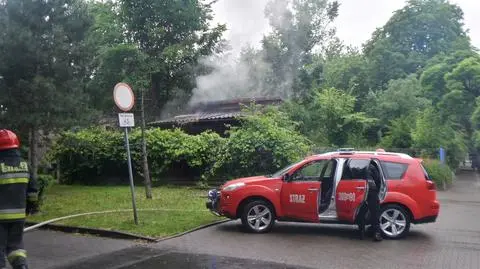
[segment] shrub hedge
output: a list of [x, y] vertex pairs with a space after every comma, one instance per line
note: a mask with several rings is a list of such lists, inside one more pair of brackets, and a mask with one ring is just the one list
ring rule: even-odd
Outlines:
[[[233, 177], [272, 173], [282, 167], [305, 156], [309, 148], [309, 142], [295, 130], [295, 123], [290, 121], [286, 116], [277, 110], [269, 110], [261, 115], [252, 109], [250, 114], [242, 120], [242, 127], [232, 128], [228, 138], [223, 138], [214, 132], [207, 132], [197, 135], [189, 135], [180, 130], [172, 130], [150, 129], [146, 131], [146, 135], [149, 163], [153, 181], [168, 177], [200, 180], [204, 183], [209, 180], [222, 180]], [[60, 167], [61, 183], [97, 184], [126, 182], [126, 156], [122, 133], [118, 131], [110, 131], [103, 128], [92, 128], [74, 132], [66, 132], [55, 142], [49, 154], [49, 159]], [[132, 130], [130, 142], [135, 175], [139, 178], [142, 172], [141, 135], [140, 130]]]
[[447, 186], [451, 185], [453, 182], [454, 173], [453, 172], [449, 167], [448, 165], [443, 165], [440, 161], [432, 159], [428, 159], [424, 161], [424, 166], [428, 173], [430, 178], [441, 188]]

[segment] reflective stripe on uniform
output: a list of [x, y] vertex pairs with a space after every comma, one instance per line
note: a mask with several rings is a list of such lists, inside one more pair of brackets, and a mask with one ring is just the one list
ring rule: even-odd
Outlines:
[[7, 220], [22, 219], [26, 217], [26, 209], [3, 209], [1, 210], [0, 211], [0, 220]]
[[7, 173], [5, 174], [0, 174], [0, 180], [4, 179], [21, 178], [29, 178], [29, 173]]
[[27, 184], [29, 183], [29, 179], [27, 178], [12, 178], [8, 179], [0, 179], [0, 185], [17, 184]]
[[0, 185], [13, 184], [28, 184], [29, 180], [29, 174], [27, 173], [10, 173], [6, 174], [0, 174]]
[[27, 258], [27, 254], [26, 250], [20, 249], [13, 251], [8, 254], [7, 258], [8, 260], [11, 264], [15, 262], [14, 261], [20, 258], [26, 259]]

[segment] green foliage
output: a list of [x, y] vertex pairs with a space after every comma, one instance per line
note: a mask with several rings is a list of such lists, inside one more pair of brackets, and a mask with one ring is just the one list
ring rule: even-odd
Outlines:
[[49, 158], [60, 166], [61, 172], [61, 183], [69, 183], [80, 182], [89, 184], [94, 183], [101, 177], [118, 176], [124, 174], [123, 171], [126, 171], [126, 156], [121, 133], [109, 131], [101, 128], [94, 128], [78, 131], [80, 132], [66, 132], [56, 141], [49, 153]]
[[[229, 138], [221, 138], [217, 133], [205, 132], [198, 135], [189, 135], [179, 130], [171, 130], [151, 129], [146, 131], [146, 139], [149, 152], [149, 164], [154, 181], [169, 176], [178, 176], [204, 180], [213, 179], [222, 179], [232, 176], [248, 176], [254, 174], [272, 173], [282, 167], [305, 156], [310, 148], [309, 142], [296, 131], [296, 124], [288, 119], [287, 115], [275, 109], [269, 109], [260, 115], [256, 110], [251, 110], [249, 115], [241, 119], [242, 127], [231, 128]], [[102, 183], [106, 180], [112, 183], [116, 183], [113, 178], [120, 180], [125, 179], [126, 167], [126, 156], [121, 133], [98, 128], [82, 130], [76, 133], [68, 132], [62, 135], [55, 145], [50, 153], [50, 159], [57, 161], [61, 169], [63, 183], [82, 183], [89, 184]], [[132, 154], [136, 174], [140, 174], [141, 160], [140, 132], [136, 130], [131, 133], [131, 144]]]
[[0, 36], [0, 76], [3, 84], [0, 88], [0, 103], [4, 110], [0, 115], [1, 123], [21, 130], [42, 128], [51, 129], [59, 128], [72, 124], [78, 124], [83, 116], [88, 117], [89, 107], [85, 101], [87, 97], [83, 91], [83, 80], [90, 75], [86, 67], [91, 58], [85, 42], [86, 32], [92, 23], [92, 19], [87, 10], [85, 2], [81, 0], [35, 1], [9, 0], [0, 2], [0, 28], [3, 32]]
[[[153, 177], [158, 179], [174, 169], [185, 169], [190, 171], [187, 175], [198, 179], [210, 170], [218, 157], [220, 150], [225, 142], [217, 133], [205, 132], [198, 135], [189, 135], [179, 130], [171, 130], [151, 129], [146, 131], [146, 139], [149, 152], [149, 162]], [[134, 154], [134, 159], [137, 160], [140, 168], [141, 152], [139, 147]], [[136, 132], [132, 137], [133, 143], [140, 144], [140, 133]]]
[[411, 75], [404, 79], [392, 80], [389, 84], [387, 89], [374, 95], [371, 102], [367, 102], [365, 109], [371, 115], [379, 119], [382, 124], [385, 124], [392, 120], [396, 119], [403, 116], [407, 116], [423, 110], [431, 104], [431, 101], [422, 96], [422, 89], [420, 84], [415, 75]]
[[326, 61], [323, 70], [324, 86], [343, 90], [357, 97], [361, 98], [366, 96], [368, 89], [368, 85], [366, 69], [367, 63], [363, 55], [355, 51], [344, 54], [341, 54]]
[[444, 122], [437, 111], [432, 108], [428, 108], [423, 113], [418, 116], [415, 127], [412, 133], [415, 148], [425, 149], [430, 157], [436, 156], [439, 148], [444, 147], [447, 153], [447, 164], [451, 167], [456, 169], [461, 161], [467, 153], [467, 148], [464, 134], [456, 129], [450, 122]]
[[349, 141], [349, 135], [354, 134], [364, 135], [363, 134], [366, 128], [372, 125], [376, 122], [376, 119], [368, 117], [364, 112], [354, 112], [356, 98], [342, 91], [333, 88], [329, 88], [316, 92], [313, 104], [312, 116], [318, 124], [317, 131], [327, 137], [329, 142], [336, 146], [345, 146]]
[[283, 94], [288, 96], [292, 94], [297, 97], [303, 97], [308, 94], [309, 87], [317, 74], [313, 74], [309, 73], [306, 67], [313, 63], [312, 59], [313, 49], [317, 47], [321, 47], [334, 37], [334, 31], [331, 24], [338, 15], [339, 9], [339, 5], [338, 1], [323, 0], [269, 0], [265, 10], [265, 14], [273, 31], [267, 36], [265, 36], [262, 42], [262, 60], [271, 66], [272, 73], [268, 73], [266, 85], [270, 92]]
[[453, 172], [449, 167], [449, 166], [443, 164], [439, 161], [434, 159], [426, 159], [423, 164], [430, 178], [431, 179], [435, 182], [437, 186], [441, 187], [447, 185], [449, 185], [453, 183]]
[[388, 148], [407, 149], [412, 147], [413, 145], [412, 131], [415, 126], [415, 119], [412, 114], [412, 116], [406, 116], [395, 119], [390, 122], [386, 136], [383, 137], [380, 143], [381, 147]]
[[229, 137], [221, 154], [218, 162], [213, 169], [213, 176], [224, 176], [233, 177], [259, 175], [272, 173], [285, 166], [304, 157], [308, 152], [310, 148], [309, 142], [300, 134], [296, 130], [296, 126], [295, 122], [291, 121], [285, 113], [278, 111], [278, 109], [270, 108], [261, 114], [254, 108], [250, 108], [248, 115], [241, 119], [242, 123], [242, 127], [234, 127], [229, 132]]
[[51, 186], [55, 183], [55, 180], [53, 176], [45, 174], [39, 174], [37, 181], [38, 185], [39, 195], [39, 203], [42, 204], [43, 204], [45, 200], [46, 194]]
[[452, 4], [445, 0], [410, 0], [404, 8], [397, 10], [387, 23], [373, 34], [372, 38], [364, 47], [365, 54], [371, 63], [370, 68], [372, 80], [371, 87], [385, 87], [391, 79], [397, 79], [409, 74], [417, 72], [425, 63], [429, 59], [440, 53], [469, 48], [469, 44], [467, 35], [463, 28], [463, 11], [456, 5]]
[[[73, 183], [77, 182], [89, 184], [102, 183], [106, 180], [113, 183], [118, 183], [113, 179], [120, 180], [125, 179], [126, 168], [126, 156], [122, 134], [117, 131], [111, 131], [100, 128], [82, 130], [76, 133], [70, 132], [64, 133], [54, 146], [49, 154], [51, 160], [57, 161], [61, 168], [62, 177], [62, 183]], [[173, 169], [185, 169], [194, 177], [199, 177], [212, 166], [218, 151], [224, 141], [217, 134], [206, 133], [196, 136], [190, 136], [178, 130], [167, 130], [153, 129], [146, 132], [147, 146], [149, 150], [149, 160], [152, 174], [157, 180]], [[140, 131], [136, 130], [131, 133], [131, 150], [136, 174], [141, 173], [141, 162]]]
[[199, 63], [200, 58], [211, 54], [219, 49], [223, 33], [226, 29], [225, 25], [210, 26], [213, 17], [212, 4], [198, 0], [183, 1], [155, 0], [137, 1], [123, 0], [118, 2], [122, 24], [125, 28], [126, 37], [133, 45], [138, 46], [139, 50], [149, 57], [147, 66], [151, 67], [147, 75], [155, 96], [155, 104], [152, 104], [154, 108], [161, 108], [176, 95], [183, 93], [189, 94], [195, 86], [195, 81], [191, 78], [196, 75], [196, 67]]

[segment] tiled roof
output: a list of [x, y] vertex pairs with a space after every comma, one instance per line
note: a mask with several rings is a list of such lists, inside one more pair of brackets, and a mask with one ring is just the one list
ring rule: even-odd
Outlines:
[[175, 116], [175, 117], [150, 123], [151, 125], [166, 124], [184, 124], [202, 121], [212, 121], [226, 119], [232, 119], [243, 115], [242, 109], [243, 109], [242, 104], [247, 104], [252, 101], [260, 105], [275, 105], [280, 103], [283, 101], [278, 98], [257, 98], [255, 99], [242, 99], [218, 101], [199, 103], [191, 107], [186, 114]]
[[184, 115], [177, 116], [173, 118], [170, 119], [157, 121], [151, 124], [170, 123], [184, 124], [194, 122], [210, 120], [227, 119], [232, 119], [234, 118], [242, 115], [242, 112], [230, 112], [228, 113], [200, 113]]

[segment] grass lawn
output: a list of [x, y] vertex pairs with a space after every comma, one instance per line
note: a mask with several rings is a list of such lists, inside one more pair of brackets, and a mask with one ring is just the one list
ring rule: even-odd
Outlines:
[[[206, 191], [184, 187], [159, 187], [153, 189], [153, 200], [145, 199], [144, 187], [137, 186], [136, 191], [137, 209], [166, 209], [171, 211], [138, 211], [139, 223], [138, 227], [134, 224], [132, 211], [119, 213], [110, 213], [103, 215], [82, 216], [58, 222], [58, 224], [62, 224], [93, 228], [111, 229], [154, 237], [162, 237], [175, 234], [222, 219], [211, 214], [205, 207], [205, 198], [201, 197], [206, 195]], [[110, 186], [102, 187], [54, 185], [47, 191], [45, 199], [41, 209], [41, 213], [35, 216], [30, 216], [27, 220], [38, 222], [69, 215], [89, 212], [128, 209], [132, 209], [130, 190], [128, 186]]]

